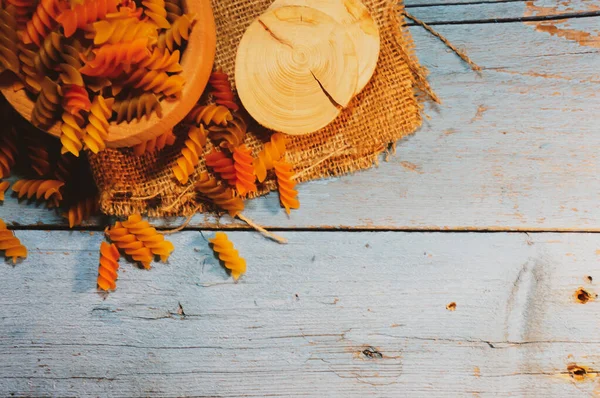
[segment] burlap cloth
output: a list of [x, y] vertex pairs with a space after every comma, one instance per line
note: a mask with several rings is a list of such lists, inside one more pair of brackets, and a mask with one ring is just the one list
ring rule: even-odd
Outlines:
[[[381, 152], [400, 139], [414, 132], [421, 124], [421, 103], [414, 90], [430, 91], [425, 78], [425, 71], [419, 64], [414, 54], [412, 38], [404, 25], [403, 8], [396, 0], [363, 0], [381, 29], [381, 51], [377, 70], [368, 86], [332, 124], [314, 134], [292, 137], [288, 145], [287, 158], [298, 174], [298, 182], [349, 173], [374, 166]], [[177, 144], [158, 153], [138, 157], [133, 155], [131, 149], [107, 150], [89, 158], [93, 173], [101, 195], [101, 211], [111, 215], [127, 215], [139, 212], [154, 216], [187, 215], [194, 211], [212, 210], [211, 206], [203, 206], [189, 186], [182, 186], [175, 180], [171, 169], [181, 150], [186, 132], [180, 132]], [[250, 23], [268, 8], [273, 0], [212, 0], [217, 29], [217, 53], [215, 63], [233, 78], [237, 46]], [[257, 154], [269, 136], [261, 127], [253, 125], [245, 143]], [[275, 182], [271, 179], [259, 187], [259, 195], [277, 188]], [[193, 184], [200, 172], [206, 170], [202, 159], [189, 184]], [[206, 154], [212, 148], [208, 144]]]

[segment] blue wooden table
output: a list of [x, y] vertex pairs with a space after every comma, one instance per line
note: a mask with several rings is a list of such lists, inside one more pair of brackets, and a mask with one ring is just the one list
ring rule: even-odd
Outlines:
[[[340, 178], [312, 182], [299, 186], [302, 208], [287, 218], [273, 195], [248, 203], [248, 216], [290, 240], [288, 245], [275, 244], [227, 217], [197, 216], [185, 231], [170, 237], [177, 247], [170, 261], [145, 272], [123, 263], [117, 291], [105, 297], [96, 291], [98, 252], [107, 218], [95, 219], [79, 231], [69, 231], [62, 217], [8, 197], [0, 211], [0, 217], [10, 224], [31, 253], [23, 264], [0, 266], [0, 396], [176, 396], [261, 397], [265, 396], [366, 397], [596, 396], [600, 394], [599, 292], [600, 270], [600, 135], [598, 126], [600, 77], [600, 3], [596, 1], [568, 1], [410, 0], [407, 10], [439, 31], [484, 68], [477, 75], [421, 27], [411, 27], [421, 62], [431, 70], [430, 82], [444, 104], [425, 107], [428, 118], [419, 132], [398, 144], [398, 153], [375, 169]], [[248, 262], [248, 273], [235, 284], [206, 245], [216, 229], [225, 229]], [[159, 221], [162, 227], [176, 226], [182, 220]]]

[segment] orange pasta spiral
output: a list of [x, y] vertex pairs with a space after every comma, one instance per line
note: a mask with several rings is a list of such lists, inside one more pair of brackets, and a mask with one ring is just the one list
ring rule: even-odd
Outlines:
[[209, 135], [212, 140], [218, 143], [220, 147], [233, 151], [234, 148], [239, 146], [243, 143], [247, 133], [247, 125], [244, 119], [237, 112], [232, 114], [233, 116], [233, 120], [229, 121], [226, 126], [211, 126], [209, 129]]
[[10, 182], [6, 181], [2, 181], [1, 183], [0, 181], [0, 201], [4, 201], [5, 199], [5, 194], [6, 190], [10, 187]]
[[16, 264], [18, 258], [23, 258], [27, 257], [27, 250], [25, 246], [21, 244], [20, 240], [16, 237], [12, 231], [8, 230], [6, 225], [4, 221], [0, 219], [0, 250], [4, 251], [6, 257], [12, 257], [13, 264]]
[[78, 157], [83, 147], [82, 141], [84, 133], [83, 127], [85, 123], [84, 119], [81, 115], [77, 114], [74, 115], [68, 112], [64, 112], [62, 116], [62, 120], [60, 140], [62, 144], [61, 154], [65, 154], [70, 153]]
[[179, 17], [172, 22], [171, 27], [159, 34], [157, 45], [157, 47], [162, 49], [166, 48], [170, 51], [172, 51], [182, 44], [185, 39], [186, 42], [189, 38], [189, 34], [192, 28], [193, 20], [193, 16], [185, 14]]
[[99, 48], [92, 51], [95, 55], [94, 59], [87, 61], [84, 67], [79, 70], [82, 74], [90, 76], [108, 76], [117, 75], [122, 71], [124, 66], [138, 63], [149, 57], [150, 53], [147, 47], [148, 42], [148, 38], [141, 38], [129, 42], [110, 44], [106, 44]]
[[17, 45], [18, 41], [17, 30], [17, 22], [14, 16], [15, 8], [9, 5], [6, 9], [0, 8], [0, 74], [5, 70], [10, 70], [16, 74], [19, 74], [20, 64], [18, 56], [18, 49]]
[[94, 153], [98, 153], [106, 148], [105, 140], [107, 139], [108, 135], [109, 122], [108, 121], [112, 113], [112, 108], [114, 101], [113, 97], [106, 99], [102, 96], [96, 96], [93, 101], [91, 107], [87, 125], [83, 137], [83, 141], [86, 147]]
[[56, 19], [63, 27], [65, 36], [68, 37], [72, 36], [78, 28], [83, 29], [88, 24], [105, 18], [108, 13], [115, 13], [120, 2], [120, 0], [84, 0], [82, 4], [77, 5], [71, 9], [64, 10]]
[[0, 179], [6, 178], [10, 176], [11, 170], [15, 163], [16, 162], [17, 150], [14, 139], [14, 131], [11, 131], [11, 134], [5, 135], [0, 136]]
[[124, 83], [126, 85], [131, 85], [135, 88], [137, 88], [157, 94], [161, 94], [168, 97], [179, 97], [185, 83], [184, 77], [180, 75], [169, 75], [165, 72], [153, 70], [148, 70], [143, 68], [139, 68], [130, 74], [128, 78]]
[[145, 153], [153, 153], [157, 151], [162, 150], [164, 147], [174, 145], [176, 138], [172, 130], [166, 132], [155, 138], [139, 144], [133, 147], [133, 151], [134, 155], [139, 156], [143, 155]]
[[61, 0], [41, 0], [34, 13], [31, 20], [27, 22], [25, 30], [22, 37], [22, 43], [27, 44], [33, 43], [38, 47], [40, 47], [44, 38], [56, 27], [56, 20], [60, 13], [65, 9], [65, 3]]
[[32, 124], [41, 129], [49, 128], [55, 121], [55, 117], [61, 102], [61, 97], [58, 85], [46, 76], [42, 83], [40, 93], [35, 103], [31, 118]]
[[116, 289], [116, 281], [118, 277], [118, 272], [119, 266], [118, 261], [121, 257], [117, 248], [114, 244], [110, 244], [106, 242], [102, 242], [100, 248], [100, 254], [98, 275], [97, 282], [99, 289], [106, 291]]
[[140, 263], [145, 269], [149, 269], [153, 258], [151, 251], [139, 240], [123, 226], [121, 222], [117, 221], [114, 226], [106, 231], [106, 233], [111, 241], [121, 250], [135, 261]]
[[244, 201], [239, 197], [235, 196], [233, 190], [225, 186], [219, 184], [216, 179], [210, 177], [207, 172], [203, 172], [195, 185], [196, 191], [208, 199], [220, 208], [228, 212], [232, 218], [236, 216], [244, 209]]
[[292, 166], [283, 160], [273, 162], [274, 168], [277, 178], [280, 200], [281, 204], [286, 210], [287, 214], [290, 214], [290, 209], [299, 209], [300, 204], [297, 198], [298, 193], [295, 189], [296, 183], [293, 178]]
[[124, 227], [148, 248], [152, 253], [154, 255], [160, 256], [162, 261], [167, 261], [169, 256], [174, 250], [174, 245], [170, 242], [166, 240], [162, 234], [159, 234], [157, 230], [149, 224], [149, 222], [142, 219], [141, 215], [136, 214], [129, 217], [127, 221], [122, 222], [123, 227]]
[[205, 160], [206, 166], [210, 168], [231, 186], [235, 187], [237, 180], [237, 175], [235, 166], [233, 160], [220, 151], [213, 150], [212, 152], [205, 156]]
[[62, 105], [66, 112], [73, 115], [78, 114], [83, 110], [87, 112], [90, 111], [92, 104], [89, 98], [88, 93], [84, 86], [74, 85], [64, 85], [63, 90]]
[[238, 280], [240, 276], [246, 272], [246, 261], [242, 258], [234, 247], [233, 243], [229, 240], [226, 234], [222, 232], [217, 232], [214, 238], [208, 240], [213, 245], [213, 249], [223, 263], [226, 268], [229, 269], [234, 280]]
[[150, 70], [162, 71], [172, 73], [180, 73], [183, 69], [179, 62], [180, 60], [180, 51], [178, 50], [171, 53], [168, 49], [163, 49], [155, 48], [149, 58], [141, 62], [137, 67], [146, 68]]
[[86, 35], [86, 37], [93, 37], [94, 45], [110, 44], [114, 44], [122, 42], [129, 42], [138, 39], [144, 38], [148, 39], [150, 44], [154, 44], [158, 36], [155, 24], [147, 22], [143, 22], [136, 18], [127, 18], [125, 19], [119, 19], [98, 21], [93, 24], [93, 32]]
[[224, 106], [233, 111], [238, 111], [239, 107], [235, 101], [235, 98], [232, 90], [231, 83], [227, 74], [223, 72], [220, 69], [210, 75], [209, 83], [213, 89], [210, 93], [215, 100], [216, 104]]
[[157, 26], [162, 29], [168, 29], [171, 25], [167, 19], [167, 13], [164, 0], [147, 0], [142, 2], [142, 5], [145, 7], [144, 14]]
[[29, 199], [35, 198], [38, 200], [46, 200], [49, 207], [56, 207], [62, 199], [62, 195], [60, 189], [64, 186], [64, 182], [56, 180], [18, 180], [12, 185], [12, 190], [18, 194], [19, 200], [25, 196]]
[[215, 124], [226, 126], [228, 122], [232, 121], [233, 117], [230, 111], [225, 106], [210, 105], [204, 106], [197, 104], [185, 118], [185, 122], [191, 124], [193, 123], [199, 126], [202, 122], [206, 125]]
[[253, 160], [254, 159], [251, 153], [251, 150], [244, 145], [238, 146], [240, 147], [235, 148], [233, 153], [236, 175], [236, 188], [239, 194], [243, 196], [257, 191], [257, 188], [254, 182], [256, 179], [254, 172]]
[[258, 181], [262, 183], [266, 178], [267, 172], [273, 168], [273, 162], [278, 161], [282, 158], [286, 151], [286, 139], [284, 135], [280, 133], [276, 133], [271, 136], [270, 142], [265, 144], [263, 149], [254, 160], [255, 175], [257, 176]]
[[99, 210], [99, 205], [97, 197], [92, 197], [81, 200], [70, 207], [64, 215], [68, 219], [70, 228], [81, 225], [83, 221], [87, 220], [96, 214]]
[[188, 138], [185, 142], [185, 147], [182, 149], [181, 154], [173, 168], [173, 172], [177, 180], [182, 184], [187, 184], [189, 177], [194, 171], [199, 162], [200, 157], [206, 144], [207, 137], [207, 133], [203, 126], [198, 127], [190, 127], [188, 134]]

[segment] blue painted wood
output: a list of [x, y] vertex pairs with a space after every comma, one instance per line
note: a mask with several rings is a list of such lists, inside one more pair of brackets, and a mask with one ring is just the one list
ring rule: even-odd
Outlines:
[[[348, 397], [437, 396], [580, 396], [598, 389], [592, 375], [578, 382], [568, 374], [569, 363], [600, 369], [596, 320], [600, 310], [597, 301], [579, 304], [572, 295], [581, 286], [594, 295], [600, 289], [585, 277], [600, 278], [597, 252], [600, 236], [593, 234], [519, 234], [295, 232], [286, 234], [291, 243], [286, 246], [270, 243], [254, 233], [234, 232], [229, 236], [248, 261], [248, 273], [236, 284], [230, 279], [199, 232], [186, 232], [171, 237], [177, 248], [168, 264], [158, 264], [150, 271], [139, 270], [122, 260], [117, 291], [105, 297], [95, 290], [100, 233], [21, 231], [16, 233], [30, 249], [30, 258], [16, 266], [0, 264], [0, 396], [188, 396], [251, 397], [274, 396]], [[455, 312], [445, 310], [450, 301], [457, 304]]]

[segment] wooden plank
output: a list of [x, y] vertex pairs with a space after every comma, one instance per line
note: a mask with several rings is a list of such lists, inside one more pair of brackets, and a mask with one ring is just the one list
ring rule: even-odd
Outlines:
[[[2, 265], [0, 274], [0, 396], [215, 396], [224, 397], [301, 396], [387, 397], [396, 396], [590, 396], [598, 387], [594, 372], [600, 368], [600, 341], [596, 334], [600, 305], [595, 299], [580, 305], [573, 296], [579, 286], [598, 293], [600, 235], [593, 234], [528, 234], [288, 232], [289, 246], [271, 244], [255, 234], [238, 232], [229, 235], [248, 262], [248, 273], [236, 284], [226, 275], [199, 232], [188, 232], [172, 236], [177, 248], [168, 264], [157, 264], [152, 271], [137, 270], [122, 260], [118, 290], [105, 298], [94, 290], [100, 233], [21, 231], [17, 234], [30, 249], [30, 258], [15, 267]], [[587, 367], [588, 374], [580, 381], [569, 375], [569, 363]], [[458, 303], [454, 313], [445, 309], [451, 301]]]

